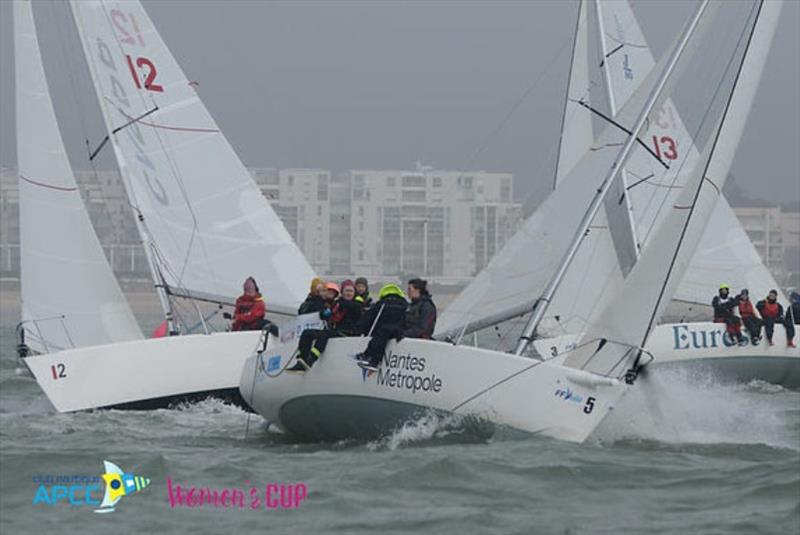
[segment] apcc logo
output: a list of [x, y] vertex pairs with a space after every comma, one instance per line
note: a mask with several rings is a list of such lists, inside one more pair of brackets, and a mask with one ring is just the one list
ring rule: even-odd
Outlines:
[[117, 504], [123, 496], [131, 495], [147, 487], [150, 483], [150, 479], [123, 472], [117, 465], [108, 461], [104, 461], [105, 469], [105, 473], [101, 476], [106, 483], [105, 495], [99, 509], [95, 509], [95, 513], [109, 513], [114, 511]]
[[[147, 487], [150, 483], [150, 479], [123, 472], [121, 468], [115, 464], [104, 460], [105, 473], [100, 476], [78, 475], [34, 475], [33, 482], [39, 484], [32, 505], [55, 505], [66, 502], [71, 506], [100, 506], [93, 510], [98, 513], [109, 513], [114, 511], [118, 502], [125, 496], [133, 494]], [[99, 495], [103, 488], [101, 481], [105, 483], [103, 497], [101, 502]]]

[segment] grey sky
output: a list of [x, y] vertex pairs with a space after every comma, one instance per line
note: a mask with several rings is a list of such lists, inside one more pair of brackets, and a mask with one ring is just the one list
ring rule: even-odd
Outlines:
[[[144, 0], [146, 9], [189, 78], [199, 81], [199, 94], [247, 166], [350, 168], [412, 168], [417, 160], [439, 168], [471, 168], [515, 173], [520, 198], [533, 191], [545, 191], [550, 185], [577, 4], [573, 2], [292, 2]], [[732, 169], [737, 184], [749, 195], [777, 202], [800, 199], [800, 1], [787, 0], [760, 89]], [[34, 3], [45, 61], [62, 129], [74, 166], [85, 169], [85, 136], [96, 143], [104, 134], [72, 24], [64, 3], [45, 0]], [[15, 167], [13, 76], [13, 38], [10, 0], [0, 0], [0, 164]], [[657, 56], [661, 53], [696, 6], [694, 1], [635, 3], [635, 11]], [[531, 86], [532, 90], [498, 133], [497, 126]]]

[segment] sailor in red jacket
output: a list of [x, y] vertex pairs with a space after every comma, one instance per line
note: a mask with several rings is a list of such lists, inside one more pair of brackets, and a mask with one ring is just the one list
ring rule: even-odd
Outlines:
[[770, 346], [774, 345], [773, 338], [774, 327], [775, 323], [783, 323], [787, 331], [787, 347], [796, 347], [793, 342], [794, 332], [794, 325], [784, 323], [784, 313], [782, 305], [777, 301], [778, 291], [773, 289], [769, 293], [766, 299], [759, 301], [756, 306], [762, 318], [767, 339]]
[[248, 277], [243, 284], [244, 294], [237, 298], [235, 305], [234, 320], [232, 327], [232, 331], [259, 330], [264, 326], [265, 320], [265, 304], [256, 282], [253, 277]]
[[739, 295], [739, 302], [738, 306], [739, 314], [749, 335], [753, 345], [758, 345], [761, 335], [762, 322], [753, 304], [749, 299], [749, 291], [746, 289], [742, 289]]

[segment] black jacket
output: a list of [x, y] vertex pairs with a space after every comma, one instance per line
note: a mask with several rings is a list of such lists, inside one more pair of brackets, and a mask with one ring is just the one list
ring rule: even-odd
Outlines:
[[732, 296], [724, 300], [718, 295], [713, 298], [712, 303], [715, 321], [724, 321], [731, 320], [734, 315], [733, 310], [738, 306], [739, 300], [739, 296]]
[[784, 320], [784, 312], [783, 308], [781, 304], [776, 302], [777, 308], [777, 316], [768, 316], [765, 312], [765, 308], [768, 302], [767, 300], [761, 300], [756, 304], [756, 308], [757, 308], [763, 320], [773, 320], [777, 323], [782, 323]]
[[423, 295], [419, 299], [413, 300], [407, 311], [406, 318], [404, 336], [410, 338], [423, 338], [430, 339], [434, 333], [437, 317], [437, 309], [430, 296], [431, 295]]
[[322, 297], [317, 295], [309, 294], [305, 300], [301, 305], [298, 310], [299, 315], [311, 313], [316, 312], [322, 312], [327, 309], [327, 305], [325, 301]]
[[[406, 311], [408, 304], [406, 300], [401, 296], [391, 294], [376, 302], [374, 305], [364, 312], [359, 322], [359, 332], [366, 335], [372, 330], [373, 334], [379, 331], [383, 331], [393, 333], [396, 331], [397, 336], [402, 335], [406, 316]], [[373, 326], [377, 317], [377, 322], [373, 330]]]
[[360, 333], [358, 324], [363, 312], [363, 308], [360, 302], [353, 300], [346, 300], [339, 298], [336, 302], [332, 310], [331, 325], [333, 329], [342, 334], [347, 336], [356, 335]]
[[357, 301], [361, 304], [364, 309], [370, 308], [374, 302], [368, 292], [364, 293], [366, 294], [356, 296], [355, 299]]

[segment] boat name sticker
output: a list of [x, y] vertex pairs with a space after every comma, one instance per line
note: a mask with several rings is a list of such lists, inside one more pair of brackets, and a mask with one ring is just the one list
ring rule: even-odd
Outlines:
[[377, 372], [373, 374], [362, 373], [363, 380], [373, 375], [375, 376], [377, 385], [383, 387], [410, 390], [413, 395], [419, 392], [429, 393], [427, 392], [438, 393], [442, 391], [443, 385], [443, 380], [434, 373], [425, 374], [427, 362], [425, 357], [419, 357], [408, 354], [398, 354], [391, 351], [383, 357], [380, 367]]
[[[732, 347], [738, 345], [724, 329], [724, 324], [719, 324], [721, 327], [709, 329], [696, 329], [684, 324], [672, 325], [673, 337], [673, 350], [706, 349], [722, 347]], [[745, 329], [742, 329], [742, 335], [745, 341], [749, 344], [750, 340]]]

